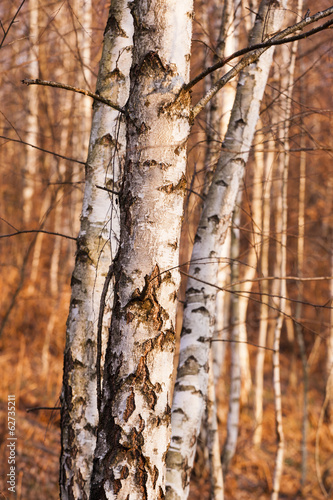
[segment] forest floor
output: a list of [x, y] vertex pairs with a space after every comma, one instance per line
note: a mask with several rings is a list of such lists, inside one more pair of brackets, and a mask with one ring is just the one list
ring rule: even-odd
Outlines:
[[[63, 336], [53, 337], [48, 343], [48, 356], [45, 361], [42, 355], [46, 340], [41, 341], [40, 335], [32, 336], [28, 343], [24, 334], [14, 336], [9, 328], [1, 340], [0, 349], [0, 459], [1, 463], [0, 488], [0, 498], [9, 499], [13, 496], [8, 490], [7, 480], [9, 471], [8, 459], [10, 450], [8, 446], [7, 405], [8, 395], [15, 394], [16, 400], [15, 430], [16, 488], [16, 500], [58, 499], [58, 476], [60, 445], [60, 421], [59, 410], [40, 410], [36, 412], [27, 412], [28, 408], [39, 406], [58, 407], [61, 387]], [[333, 497], [333, 427], [326, 420], [318, 430], [318, 424], [325, 397], [324, 353], [323, 346], [318, 349], [315, 369], [310, 370], [307, 448], [307, 474], [304, 489], [300, 493], [303, 386], [300, 376], [302, 363], [291, 354], [292, 348], [286, 344], [282, 349], [281, 358], [283, 419], [285, 439], [285, 453], [280, 498], [293, 500], [303, 498], [310, 500], [325, 498], [318, 481], [318, 469], [329, 499]], [[265, 380], [263, 441], [259, 450], [252, 445], [254, 427], [252, 393], [247, 404], [242, 406], [238, 444], [236, 454], [231, 463], [225, 480], [225, 500], [269, 499], [272, 487], [276, 442], [274, 414], [274, 403], [271, 379], [271, 360], [269, 354], [266, 358]], [[190, 500], [210, 500], [209, 473], [198, 465], [193, 472]], [[219, 415], [222, 445], [225, 438], [227, 407], [228, 380], [226, 376], [219, 386]], [[250, 347], [251, 364], [255, 361], [255, 348]], [[64, 321], [60, 319], [58, 331], [64, 331]], [[319, 444], [316, 462], [316, 438]]]

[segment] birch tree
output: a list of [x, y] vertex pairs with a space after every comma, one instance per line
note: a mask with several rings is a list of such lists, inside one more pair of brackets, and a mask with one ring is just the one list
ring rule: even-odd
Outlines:
[[[88, 157], [86, 165], [86, 180], [75, 268], [72, 277], [72, 296], [68, 320], [64, 364], [64, 377], [62, 399], [62, 444], [60, 480], [61, 494], [62, 499], [88, 498], [98, 422], [98, 390], [102, 369], [100, 351], [104, 351], [110, 322], [112, 286], [107, 290], [106, 286], [109, 268], [118, 249], [119, 235], [119, 212], [118, 201], [115, 194], [120, 189], [126, 142], [124, 120], [120, 112], [105, 104], [95, 102]], [[132, 37], [132, 20], [127, 3], [122, 0], [114, 0], [111, 6], [104, 38], [104, 43], [96, 91], [103, 97], [112, 101], [119, 106], [125, 106], [129, 92], [129, 71], [131, 63]]]
[[91, 491], [91, 498], [163, 499], [165, 494], [165, 458], [169, 442], [170, 429], [171, 385], [175, 336], [176, 301], [179, 284], [178, 255], [184, 193], [185, 189], [186, 143], [190, 128], [190, 101], [188, 92], [182, 93], [175, 99], [189, 78], [192, 8], [192, 0], [154, 0], [150, 2], [133, 2], [131, 8], [134, 24], [133, 61], [131, 71], [130, 96], [126, 110], [127, 122], [127, 151], [124, 181], [120, 197], [121, 222], [120, 249], [114, 266], [115, 286], [115, 298], [108, 346], [106, 354], [103, 396]]
[[[193, 464], [197, 439], [200, 427], [207, 390], [207, 380], [210, 343], [213, 335], [216, 290], [213, 286], [217, 272], [218, 260], [218, 252], [225, 237], [248, 156], [259, 114], [259, 108], [268, 76], [274, 50], [269, 49], [256, 61], [240, 73], [234, 104], [218, 164], [207, 196], [205, 200], [193, 250], [186, 293], [186, 306], [184, 313], [179, 362], [172, 409], [172, 437], [167, 459], [168, 475], [168, 499], [184, 499], [188, 497], [190, 473]], [[283, 18], [285, 2], [262, 1], [250, 39], [250, 45], [262, 40], [266, 32], [273, 33], [280, 28]], [[209, 265], [205, 265], [203, 257], [209, 259]]]

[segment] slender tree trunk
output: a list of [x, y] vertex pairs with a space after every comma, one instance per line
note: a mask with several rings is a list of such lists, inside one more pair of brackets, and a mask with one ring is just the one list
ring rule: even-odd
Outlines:
[[288, 212], [288, 175], [290, 155], [289, 148], [289, 134], [291, 111], [291, 103], [297, 47], [297, 42], [294, 42], [292, 46], [291, 55], [288, 47], [284, 46], [281, 49], [284, 70], [287, 76], [282, 78], [283, 95], [281, 95], [281, 105], [284, 112], [284, 117], [283, 128], [280, 136], [284, 151], [281, 157], [282, 185], [282, 201], [281, 253], [280, 286], [279, 293], [280, 297], [279, 304], [279, 314], [275, 329], [273, 346], [274, 350], [273, 355], [273, 383], [275, 398], [276, 428], [277, 436], [277, 451], [273, 483], [272, 500], [278, 500], [283, 465], [284, 447], [284, 437], [282, 417], [282, 407], [279, 358], [280, 340], [281, 332], [284, 319], [286, 312], [286, 300], [287, 292], [286, 281], [283, 277], [287, 275], [287, 244]]
[[[263, 280], [260, 286], [262, 294], [262, 301], [260, 305], [260, 321], [258, 339], [258, 344], [260, 347], [257, 352], [255, 374], [254, 416], [255, 420], [255, 428], [253, 438], [254, 444], [258, 446], [261, 444], [262, 434], [263, 408], [264, 365], [265, 359], [269, 310], [268, 296], [269, 290], [268, 280]], [[265, 161], [265, 172], [262, 187], [262, 197], [263, 201], [262, 216], [261, 253], [260, 266], [260, 273], [262, 277], [267, 277], [269, 273], [269, 253], [270, 227], [272, 176], [273, 165], [275, 160], [275, 142], [271, 137], [268, 143], [268, 151]]]
[[[230, 462], [235, 454], [238, 436], [241, 386], [241, 362], [240, 355], [239, 306], [240, 304], [237, 296], [232, 293], [231, 302], [231, 357], [230, 380], [230, 386], [229, 407], [227, 421], [227, 436], [224, 446], [222, 458], [223, 471], [226, 475]], [[239, 232], [240, 212], [237, 206], [233, 216], [233, 222], [231, 230], [231, 283], [239, 281]]]
[[215, 383], [213, 371], [213, 362], [212, 353], [211, 351], [209, 362], [209, 373], [207, 397], [207, 423], [208, 427], [207, 436], [207, 445], [209, 452], [210, 475], [211, 483], [211, 500], [223, 500], [224, 496], [224, 489], [222, 468], [221, 464], [219, 440], [217, 414], [217, 407]]
[[[101, 103], [95, 103], [88, 158], [86, 165], [86, 180], [75, 268], [72, 277], [72, 295], [68, 320], [64, 364], [64, 374], [62, 398], [62, 446], [60, 475], [61, 499], [88, 499], [98, 421], [98, 409], [99, 363], [103, 364], [103, 359], [98, 359], [98, 352], [105, 350], [110, 322], [112, 289], [111, 284], [108, 294], [107, 306], [104, 307], [106, 278], [113, 259], [118, 249], [119, 237], [119, 204], [117, 194], [120, 190], [126, 142], [124, 120], [119, 112]], [[129, 93], [129, 71], [131, 63], [132, 35], [132, 18], [126, 1], [120, 0], [113, 0], [110, 9], [108, 21], [104, 37], [104, 44], [97, 85], [97, 92], [121, 106], [125, 106]], [[98, 344], [98, 325], [100, 325], [102, 346]]]
[[[24, 228], [31, 222], [35, 190], [35, 186], [37, 170], [37, 164], [38, 154], [36, 149], [28, 146], [26, 152], [26, 165], [24, 175], [23, 200], [23, 216]], [[30, 41], [29, 60], [30, 58], [29, 70], [30, 78], [37, 78], [39, 73], [38, 50], [38, 0], [29, 0], [29, 33]], [[38, 87], [34, 85], [29, 96], [27, 124], [27, 132], [25, 138], [26, 142], [32, 144], [37, 144], [38, 128]]]
[[[180, 356], [172, 410], [172, 438], [167, 458], [168, 499], [186, 499], [188, 495], [190, 474], [193, 464], [197, 439], [200, 428], [207, 390], [207, 379], [210, 342], [213, 336], [216, 292], [214, 286], [218, 265], [219, 250], [227, 231], [244, 171], [258, 118], [260, 104], [265, 87], [272, 59], [273, 51], [269, 50], [262, 54], [258, 61], [245, 69], [240, 73], [235, 100], [222, 151], [203, 210], [194, 244], [187, 288], [180, 352]], [[249, 44], [262, 40], [264, 33], [276, 31], [280, 27], [284, 13], [285, 2], [262, 1]], [[204, 263], [203, 258], [209, 259], [209, 266]]]
[[186, 145], [190, 128], [190, 94], [181, 92], [175, 100], [183, 84], [188, 81], [191, 38], [192, 0], [152, 0], [148, 5], [144, 2], [132, 2], [131, 8], [134, 24], [133, 64], [131, 70], [131, 88], [127, 111], [127, 153], [124, 182], [120, 197], [121, 223], [120, 250], [115, 263], [115, 296], [110, 333], [105, 365], [103, 398], [90, 499], [97, 500], [109, 498], [139, 500], [154, 500], [165, 498], [165, 460], [170, 438], [170, 401], [175, 335], [176, 299], [180, 281], [178, 268], [179, 260], [178, 253], [185, 187]]

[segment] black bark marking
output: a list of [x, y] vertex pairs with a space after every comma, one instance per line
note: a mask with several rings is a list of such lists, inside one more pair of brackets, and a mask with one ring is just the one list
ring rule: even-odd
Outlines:
[[126, 33], [120, 26], [114, 14], [110, 14], [110, 15], [107, 21], [106, 27], [104, 31], [104, 37], [108, 31], [112, 32], [113, 37], [119, 36], [127, 38], [127, 34]]
[[180, 380], [183, 376], [190, 375], [197, 375], [199, 370], [199, 364], [196, 358], [192, 355], [186, 359], [186, 361], [179, 367], [178, 372], [178, 377]]
[[215, 181], [217, 182], [214, 184], [219, 185], [226, 187], [229, 187], [229, 185], [222, 179], [217, 181]]
[[159, 287], [161, 283], [161, 278], [158, 265], [156, 263], [155, 267], [150, 276], [148, 275], [145, 276], [145, 284], [142, 290], [136, 289], [134, 291], [131, 299], [125, 308], [127, 309], [126, 313], [130, 312], [130, 313], [134, 314], [138, 321], [151, 322], [152, 328], [156, 331], [160, 331], [162, 327], [165, 314], [164, 310], [160, 305], [156, 296], [156, 291]]
[[187, 187], [187, 183], [186, 178], [184, 174], [182, 174], [181, 178], [176, 185], [175, 185], [171, 183], [158, 188], [159, 191], [165, 192], [168, 194], [181, 191], [181, 192], [185, 193], [186, 187]]
[[206, 316], [209, 316], [209, 312], [208, 312], [207, 308], [206, 308], [202, 306], [198, 308], [192, 310], [192, 313], [199, 313]]
[[135, 397], [134, 392], [132, 387], [131, 392], [127, 399], [126, 403], [126, 407], [123, 417], [126, 423], [128, 420], [135, 410], [136, 407], [135, 402]]
[[157, 52], [155, 51], [149, 51], [144, 57], [140, 65], [135, 68], [135, 72], [142, 73], [145, 75], [150, 77], [154, 77], [159, 76], [163, 78], [166, 74], [171, 73], [171, 70], [169, 66], [164, 66]]
[[218, 215], [214, 215], [208, 218], [209, 223], [210, 222], [212, 222], [217, 226], [219, 224], [220, 220], [220, 217], [219, 219]]

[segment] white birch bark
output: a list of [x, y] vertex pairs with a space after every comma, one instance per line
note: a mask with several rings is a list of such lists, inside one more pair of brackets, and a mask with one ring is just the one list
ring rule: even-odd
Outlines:
[[273, 380], [277, 441], [277, 449], [271, 499], [278, 500], [283, 466], [284, 448], [284, 437], [282, 415], [282, 405], [280, 375], [279, 353], [281, 332], [284, 319], [286, 312], [286, 300], [287, 292], [286, 281], [283, 277], [287, 275], [287, 232], [288, 226], [287, 222], [288, 216], [288, 175], [290, 155], [289, 150], [289, 134], [291, 110], [291, 102], [297, 47], [297, 41], [292, 44], [292, 52], [290, 58], [290, 52], [288, 47], [284, 46], [281, 47], [282, 60], [285, 73], [282, 77], [282, 88], [286, 88], [281, 98], [281, 105], [284, 110], [283, 123], [280, 138], [284, 148], [284, 151], [280, 158], [282, 169], [282, 187], [281, 208], [282, 212], [281, 225], [281, 262], [279, 288], [279, 313], [274, 333], [273, 351]]
[[[93, 24], [92, 17], [92, 0], [75, 0], [73, 5], [74, 9], [74, 17], [73, 22], [78, 21], [75, 34], [76, 38], [78, 66], [76, 68], [76, 85], [81, 88], [91, 90], [92, 80], [92, 69], [90, 69], [92, 33], [91, 29]], [[72, 140], [74, 157], [85, 157], [88, 151], [89, 141], [89, 131], [91, 126], [92, 110], [91, 101], [88, 99], [82, 99], [79, 94], [75, 95], [77, 120], [76, 127], [76, 132]], [[71, 194], [72, 218], [75, 227], [76, 221], [79, 221], [82, 202], [80, 190], [74, 188]], [[72, 170], [72, 180], [74, 187], [82, 178], [79, 165], [73, 163]]]
[[208, 428], [207, 433], [207, 445], [209, 453], [210, 474], [211, 486], [211, 500], [224, 500], [224, 493], [223, 474], [220, 455], [219, 436], [218, 432], [217, 409], [216, 393], [213, 369], [213, 361], [212, 352], [210, 352], [208, 385], [207, 396], [207, 424]]
[[[86, 180], [75, 268], [72, 277], [72, 295], [68, 320], [64, 364], [64, 377], [62, 397], [62, 446], [60, 470], [61, 499], [88, 499], [98, 422], [97, 375], [97, 329], [103, 289], [110, 265], [118, 249], [119, 235], [119, 205], [116, 193], [120, 190], [125, 153], [126, 135], [124, 119], [117, 111], [103, 104], [95, 102], [88, 157], [86, 165]], [[131, 57], [133, 26], [132, 19], [127, 2], [120, 0], [113, 0], [110, 9], [108, 21], [104, 37], [103, 50], [97, 84], [97, 92], [121, 106], [125, 106], [129, 93], [129, 71], [131, 63]], [[102, 326], [102, 336], [103, 352], [107, 338], [111, 312], [110, 303], [112, 292], [110, 288], [108, 304], [105, 308]]]
[[[303, 297], [304, 286], [301, 280], [298, 286], [298, 297], [299, 301], [296, 305], [295, 312], [296, 323], [295, 324], [296, 335], [299, 347], [303, 373], [303, 404], [302, 427], [302, 451], [301, 484], [301, 492], [304, 489], [307, 475], [307, 457], [308, 453], [307, 446], [308, 424], [308, 386], [309, 379], [307, 357], [304, 337], [300, 321], [302, 316], [303, 306], [301, 302]], [[300, 154], [299, 171], [299, 186], [298, 209], [298, 222], [297, 257], [297, 276], [302, 277], [304, 269], [305, 224], [305, 204], [306, 182], [306, 152], [302, 150]], [[300, 143], [301, 149], [305, 148], [305, 136], [302, 120], [300, 133], [301, 137]], [[298, 18], [302, 15], [303, 5], [303, 0], [298, 0], [297, 11]], [[292, 51], [292, 60], [296, 57], [297, 49], [297, 44], [293, 44]], [[304, 102], [304, 89], [302, 81], [301, 83], [301, 93], [300, 100]], [[304, 69], [301, 64], [301, 72]]]
[[[224, 87], [223, 91], [216, 94], [208, 104], [206, 112], [206, 138], [207, 146], [205, 158], [205, 183], [203, 194], [207, 195], [211, 181], [220, 153], [220, 146], [226, 132], [235, 95], [236, 82], [231, 81]], [[215, 3], [215, 25], [220, 22], [211, 36], [217, 41], [214, 50], [213, 64], [236, 51], [238, 47], [238, 26], [240, 14], [239, 0], [227, 0]], [[226, 349], [224, 340], [228, 331], [223, 329], [228, 326], [228, 307], [229, 303], [226, 299], [227, 292], [220, 290], [216, 297], [216, 322], [215, 337], [216, 341], [212, 345], [212, 351], [214, 384], [220, 377]], [[214, 464], [210, 462], [212, 495], [219, 495], [221, 490], [219, 486], [220, 481], [216, 477], [217, 450], [219, 447], [218, 432], [208, 427], [210, 422], [208, 408], [201, 429], [201, 440], [202, 446], [201, 455], [210, 460], [214, 459]], [[221, 255], [225, 257], [221, 259], [218, 272], [217, 284], [222, 289], [230, 278], [230, 268], [228, 262], [230, 254], [230, 238], [227, 238], [220, 251]], [[209, 11], [202, 6], [203, 10], [202, 17], [203, 30], [207, 36], [212, 30], [210, 24]], [[206, 92], [222, 75], [222, 71], [215, 71], [206, 80]], [[210, 41], [208, 36], [206, 42], [208, 46]], [[211, 439], [214, 435], [216, 442]], [[218, 468], [222, 470], [220, 463]]]
[[[23, 216], [24, 228], [31, 222], [36, 179], [38, 154], [36, 149], [28, 146], [26, 152], [26, 164], [24, 172], [23, 203]], [[31, 78], [37, 78], [39, 73], [38, 50], [38, 0], [29, 0], [29, 32], [30, 42], [29, 57], [30, 61], [29, 68], [29, 74]], [[25, 138], [26, 142], [30, 144], [36, 144], [38, 133], [38, 88], [36, 87], [31, 90], [28, 102], [27, 131]]]
[[104, 373], [103, 398], [90, 499], [157, 500], [165, 497], [165, 460], [170, 438], [170, 398], [175, 336], [176, 298], [180, 281], [178, 252], [185, 190], [186, 144], [190, 128], [190, 101], [188, 93], [183, 93], [175, 100], [183, 84], [188, 81], [191, 38], [192, 0], [153, 0], [149, 2], [132, 2], [131, 8], [134, 24], [133, 64], [131, 70], [131, 88], [127, 111], [127, 152], [124, 181], [120, 197], [121, 219], [120, 251], [115, 263], [115, 299]]
[[[223, 88], [223, 92], [217, 93], [209, 103], [210, 112], [209, 115], [210, 121], [207, 128], [211, 133], [207, 136], [208, 142], [209, 154], [206, 160], [207, 166], [211, 165], [215, 166], [218, 161], [220, 153], [220, 144], [226, 133], [235, 96], [236, 90], [236, 83], [231, 81]], [[217, 49], [217, 57], [222, 58], [231, 54], [238, 49], [238, 26], [241, 14], [240, 4], [238, 0], [226, 0], [224, 4], [221, 29]], [[217, 381], [221, 373], [226, 350], [226, 343], [222, 341], [225, 340], [229, 316], [229, 299], [227, 292], [221, 290], [216, 295], [216, 320], [215, 337], [220, 340], [212, 344], [215, 380]], [[219, 266], [217, 283], [219, 287], [223, 288], [230, 279], [230, 266], [225, 264], [230, 255], [230, 244], [231, 238], [227, 237], [220, 251], [220, 255], [223, 257]], [[210, 81], [212, 86], [217, 80], [218, 74], [212, 73]]]
[[[255, 426], [253, 441], [256, 446], [261, 445], [262, 433], [263, 411], [264, 364], [265, 360], [269, 311], [268, 298], [269, 288], [268, 281], [264, 279], [261, 284], [262, 297], [262, 301], [260, 305], [260, 321], [258, 339], [258, 344], [260, 347], [257, 352], [255, 374], [254, 414]], [[275, 150], [275, 142], [271, 137], [268, 143], [268, 151], [265, 160], [265, 170], [262, 187], [262, 197], [263, 201], [262, 216], [261, 256], [260, 263], [260, 273], [262, 277], [267, 277], [269, 272], [269, 254], [271, 202], [272, 176], [273, 165], [275, 157], [274, 148]]]
[[[231, 355], [230, 378], [230, 391], [227, 422], [227, 435], [223, 450], [222, 459], [222, 463], [224, 475], [226, 475], [229, 464], [235, 453], [238, 435], [240, 404], [241, 384], [241, 369], [240, 346], [240, 338], [239, 309], [240, 303], [237, 296], [232, 293], [231, 302]], [[239, 281], [239, 234], [240, 212], [236, 206], [233, 217], [233, 223], [231, 229], [231, 283], [235, 283]], [[241, 199], [240, 195], [237, 199]]]
[[[258, 61], [241, 71], [234, 104], [222, 151], [204, 207], [195, 240], [189, 274], [193, 277], [188, 279], [177, 379], [175, 388], [172, 412], [172, 437], [167, 459], [167, 499], [186, 499], [188, 495], [190, 474], [193, 464], [197, 438], [199, 432], [207, 391], [208, 362], [210, 343], [214, 329], [215, 297], [215, 288], [208, 283], [214, 284], [217, 272], [218, 252], [227, 230], [251, 145], [259, 113], [259, 109], [272, 59], [273, 50], [268, 50], [262, 54]], [[251, 44], [261, 40], [266, 29], [271, 33], [279, 29], [283, 18], [285, 2], [262, 1], [251, 37]], [[203, 257], [209, 259], [210, 265], [203, 264]], [[211, 263], [216, 258], [216, 264]]]

